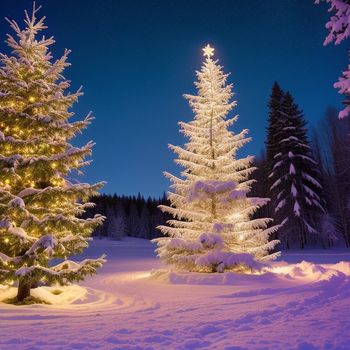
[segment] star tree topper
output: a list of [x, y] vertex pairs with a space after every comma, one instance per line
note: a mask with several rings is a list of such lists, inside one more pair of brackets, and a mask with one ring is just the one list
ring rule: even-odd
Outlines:
[[215, 49], [213, 48], [208, 44], [202, 49], [204, 53], [203, 54], [205, 57], [209, 58], [213, 56], [214, 55], [214, 51]]

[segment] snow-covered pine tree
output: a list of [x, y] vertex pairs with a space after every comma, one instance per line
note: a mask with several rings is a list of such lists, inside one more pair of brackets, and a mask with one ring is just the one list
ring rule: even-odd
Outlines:
[[159, 257], [176, 268], [202, 272], [219, 272], [230, 270], [246, 272], [259, 268], [259, 262], [275, 258], [278, 253], [269, 254], [279, 241], [269, 241], [269, 236], [277, 227], [266, 228], [272, 219], [265, 218], [252, 220], [251, 216], [260, 206], [266, 204], [267, 199], [246, 197], [252, 182], [248, 177], [254, 169], [250, 165], [253, 157], [237, 158], [237, 151], [250, 140], [246, 136], [248, 129], [236, 134], [228, 129], [236, 121], [238, 116], [226, 120], [228, 114], [236, 104], [232, 99], [232, 85], [227, 83], [228, 74], [224, 73], [217, 60], [212, 59], [214, 49], [207, 45], [203, 50], [206, 58], [201, 69], [197, 74], [198, 80], [195, 84], [199, 95], [185, 95], [195, 115], [194, 120], [188, 123], [180, 122], [181, 131], [189, 140], [183, 148], [171, 145], [169, 146], [178, 156], [175, 162], [184, 168], [180, 178], [165, 172], [165, 174], [172, 182], [172, 192], [167, 194], [172, 206], [159, 206], [162, 210], [172, 215], [174, 219], [168, 221], [168, 225], [158, 226], [163, 234], [171, 237], [163, 237], [153, 240], [158, 244], [157, 252]]
[[[346, 70], [342, 72], [342, 76], [338, 78], [340, 79], [334, 84], [334, 88], [338, 89], [340, 94], [344, 94], [345, 98], [342, 103], [346, 106], [339, 112], [338, 116], [341, 120], [342, 119], [348, 116], [349, 116], [350, 112], [350, 64], [349, 64], [346, 69]], [[349, 7], [349, 12], [350, 10], [350, 5]]]
[[285, 93], [282, 105], [282, 117], [279, 122], [279, 127], [276, 128], [280, 145], [279, 151], [274, 158], [274, 164], [269, 176], [272, 181], [271, 190], [271, 194], [274, 210], [274, 218], [277, 223], [285, 223], [282, 230], [280, 230], [278, 238], [289, 248], [293, 245], [293, 242], [298, 241], [301, 248], [304, 248], [305, 244], [313, 238], [318, 238], [319, 233], [314, 223], [317, 214], [324, 212], [322, 194], [322, 187], [319, 181], [319, 172], [317, 163], [314, 159], [307, 138], [306, 123], [302, 113], [299, 109], [290, 93]]
[[279, 130], [280, 126], [281, 114], [282, 113], [281, 108], [283, 100], [284, 92], [281, 88], [277, 82], [275, 82], [272, 87], [272, 91], [268, 105], [269, 110], [267, 131], [266, 146], [266, 159], [269, 169], [274, 161], [274, 157], [278, 150], [280, 146]]
[[[40, 283], [59, 283], [63, 285], [76, 280], [82, 280], [87, 275], [94, 274], [104, 261], [103, 257], [95, 260], [88, 259], [79, 263], [67, 260], [68, 256], [81, 252], [88, 244], [88, 238], [93, 230], [102, 223], [104, 217], [98, 216], [83, 220], [81, 216], [92, 203], [84, 203], [90, 196], [95, 195], [102, 184], [71, 183], [67, 177], [70, 172], [81, 168], [89, 163], [83, 159], [91, 154], [92, 142], [82, 147], [74, 147], [68, 142], [72, 137], [90, 124], [92, 117], [88, 115], [84, 120], [71, 123], [69, 119], [73, 114], [69, 109], [82, 93], [67, 93], [70, 83], [61, 75], [68, 65], [67, 58], [70, 51], [66, 50], [60, 59], [53, 61], [48, 47], [54, 43], [53, 38], [37, 37], [45, 27], [43, 18], [37, 21], [36, 14], [39, 9], [34, 6], [32, 16], [25, 13], [25, 28], [21, 29], [15, 21], [8, 21], [18, 38], [8, 35], [7, 43], [12, 50], [12, 56], [1, 54], [0, 83], [0, 284], [11, 285], [18, 279], [18, 288], [17, 301], [22, 301], [30, 296], [31, 286]], [[64, 258], [63, 262], [53, 266], [48, 263], [54, 258]]]
[[[274, 200], [269, 190], [272, 184], [271, 179], [268, 175], [269, 175], [274, 165], [274, 157], [278, 152], [280, 147], [281, 135], [280, 131], [281, 127], [282, 113], [282, 104], [284, 96], [284, 92], [281, 88], [279, 84], [275, 82], [272, 87], [270, 98], [268, 105], [269, 112], [268, 117], [268, 125], [266, 129], [266, 161], [265, 163], [266, 169], [265, 173], [266, 177], [263, 186], [267, 192], [267, 196], [271, 198], [271, 200], [266, 206], [267, 217], [268, 216], [274, 217], [274, 209], [273, 204]], [[260, 183], [253, 185], [253, 189], [257, 187], [261, 187]], [[274, 236], [278, 237], [277, 236], [277, 231]], [[255, 176], [257, 172], [253, 175]]]
[[[339, 44], [350, 36], [350, 0], [325, 0], [325, 2], [330, 4], [328, 11], [332, 14], [329, 20], [325, 26], [329, 32], [324, 42], [324, 45], [327, 45], [333, 41], [336, 45]], [[315, 3], [319, 4], [323, 0], [316, 0]]]
[[[328, 12], [332, 13], [331, 17], [325, 26], [329, 32], [324, 42], [324, 46], [325, 46], [333, 42], [337, 45], [339, 44], [350, 36], [350, 0], [326, 0], [324, 1], [330, 4]], [[334, 85], [335, 89], [339, 89], [339, 93], [344, 95], [347, 97], [344, 101], [345, 108], [339, 112], [339, 118], [341, 119], [348, 116], [350, 113], [350, 63], [346, 70], [342, 74], [338, 81]], [[320, 3], [320, 0], [316, 0], [315, 3]]]

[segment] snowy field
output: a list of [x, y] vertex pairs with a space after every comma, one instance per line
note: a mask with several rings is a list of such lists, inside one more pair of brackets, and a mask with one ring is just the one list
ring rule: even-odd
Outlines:
[[[333, 265], [341, 260], [350, 262], [350, 250], [311, 251], [306, 258], [305, 252], [292, 252], [285, 254], [283, 258], [292, 263], [308, 260], [329, 265], [317, 266], [305, 264], [293, 268], [279, 267], [285, 274], [279, 277], [271, 274], [246, 276], [229, 274], [203, 275], [186, 275], [159, 273], [150, 275], [151, 269], [162, 269], [161, 263], [155, 258], [152, 244], [145, 240], [129, 238], [121, 242], [95, 240], [85, 254], [86, 257], [96, 257], [105, 252], [109, 260], [98, 275], [80, 284], [86, 288], [70, 287], [59, 295], [54, 295], [49, 291], [43, 291], [56, 305], [40, 305], [20, 307], [0, 303], [0, 349], [63, 349], [231, 349], [350, 349], [350, 268], [348, 263]], [[2, 289], [0, 297], [9, 292]]]

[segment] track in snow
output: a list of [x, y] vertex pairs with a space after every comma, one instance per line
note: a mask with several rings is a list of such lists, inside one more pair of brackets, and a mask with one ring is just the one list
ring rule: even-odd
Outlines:
[[149, 278], [150, 270], [161, 267], [158, 260], [154, 258], [152, 245], [145, 240], [129, 239], [122, 242], [95, 241], [85, 255], [93, 258], [106, 250], [108, 261], [99, 274], [83, 283], [88, 291], [88, 298], [80, 303], [71, 305], [18, 307], [0, 304], [0, 349], [46, 349], [50, 350], [67, 349], [224, 349], [348, 349], [350, 337], [350, 283], [348, 274], [340, 272], [329, 276], [323, 280], [315, 276], [301, 280], [272, 278], [268, 279], [262, 276], [238, 276], [236, 285], [199, 285], [167, 284]]

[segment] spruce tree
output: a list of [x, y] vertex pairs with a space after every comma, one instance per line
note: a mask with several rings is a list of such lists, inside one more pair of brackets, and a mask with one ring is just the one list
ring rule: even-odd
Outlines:
[[280, 146], [278, 152], [275, 154], [272, 168], [269, 176], [272, 182], [271, 189], [272, 205], [274, 209], [274, 218], [277, 223], [284, 224], [282, 228], [279, 232], [278, 238], [289, 248], [297, 241], [302, 249], [307, 242], [317, 238], [319, 232], [315, 223], [317, 214], [324, 212], [322, 194], [322, 187], [319, 180], [319, 176], [318, 163], [314, 160], [307, 137], [306, 123], [302, 113], [294, 102], [293, 98], [289, 93], [285, 93], [281, 108], [281, 117], [277, 124], [276, 131]]
[[[68, 49], [59, 60], [53, 60], [49, 48], [54, 42], [53, 38], [39, 37], [39, 33], [46, 28], [43, 17], [37, 21], [36, 14], [39, 9], [34, 6], [32, 16], [25, 12], [25, 28], [21, 29], [15, 21], [9, 22], [17, 37], [8, 35], [7, 42], [12, 51], [12, 55], [1, 54], [0, 83], [0, 283], [10, 285], [17, 280], [18, 286], [17, 301], [22, 301], [30, 296], [31, 287], [39, 283], [51, 284], [58, 283], [63, 285], [75, 280], [81, 280], [87, 275], [93, 274], [103, 264], [103, 258], [95, 260], [88, 259], [79, 263], [67, 260], [68, 256], [81, 252], [88, 244], [89, 234], [103, 221], [103, 217], [97, 215], [93, 218], [83, 219], [82, 215], [93, 203], [83, 203], [91, 196], [96, 194], [102, 184], [71, 183], [68, 178], [69, 173], [76, 171], [89, 163], [83, 159], [91, 153], [93, 143], [89, 143], [82, 147], [73, 147], [68, 141], [90, 124], [92, 117], [88, 116], [83, 121], [68, 122], [73, 115], [70, 109], [82, 92], [66, 93], [71, 83], [63, 77], [63, 70], [70, 65], [67, 61]], [[50, 259], [64, 258], [64, 262], [51, 266]]]
[[281, 108], [284, 96], [284, 92], [276, 81], [273, 85], [271, 94], [268, 106], [269, 110], [267, 131], [266, 148], [266, 157], [267, 165], [270, 169], [274, 161], [274, 157], [278, 150], [280, 146], [280, 140], [279, 134], [280, 122], [282, 118], [282, 112]]
[[[273, 198], [273, 193], [270, 194], [270, 188], [272, 184], [271, 179], [268, 175], [269, 175], [273, 167], [275, 162], [274, 157], [277, 154], [280, 147], [281, 135], [280, 131], [281, 125], [281, 120], [283, 120], [282, 111], [282, 105], [284, 96], [284, 92], [278, 83], [274, 82], [271, 93], [270, 98], [268, 105], [269, 112], [268, 117], [268, 125], [266, 129], [266, 160], [260, 165], [265, 167], [265, 172], [264, 170], [265, 177], [263, 182], [257, 184], [253, 187], [263, 187], [267, 193], [267, 196], [272, 199], [266, 206], [266, 212], [267, 216], [274, 217]], [[277, 237], [278, 232], [275, 232], [274, 237]], [[255, 172], [254, 176], [256, 179], [257, 172]], [[259, 173], [263, 170], [258, 170]]]
[[268, 240], [271, 233], [275, 231], [276, 227], [266, 228], [271, 220], [267, 218], [255, 219], [250, 218], [261, 205], [266, 204], [266, 199], [246, 197], [252, 183], [248, 176], [255, 170], [251, 166], [252, 157], [238, 158], [237, 151], [251, 139], [246, 137], [247, 129], [235, 134], [228, 129], [237, 121], [237, 116], [227, 119], [227, 115], [237, 103], [232, 100], [232, 85], [227, 83], [228, 75], [224, 73], [217, 60], [212, 59], [214, 49], [208, 45], [203, 49], [205, 58], [201, 70], [196, 73], [198, 79], [195, 85], [198, 91], [197, 95], [185, 95], [195, 115], [194, 120], [188, 123], [180, 122], [181, 132], [189, 139], [183, 148], [171, 145], [169, 146], [178, 156], [175, 162], [184, 168], [180, 177], [165, 173], [172, 182], [172, 191], [167, 195], [172, 205], [159, 207], [164, 211], [172, 215], [174, 219], [168, 221], [168, 225], [162, 225], [158, 227], [166, 237], [153, 240], [158, 244], [157, 252], [160, 258], [177, 268], [193, 271], [206, 272], [221, 272], [227, 270], [232, 270], [244, 272], [260, 268], [258, 262], [276, 257], [277, 253], [268, 255], [278, 242]]

